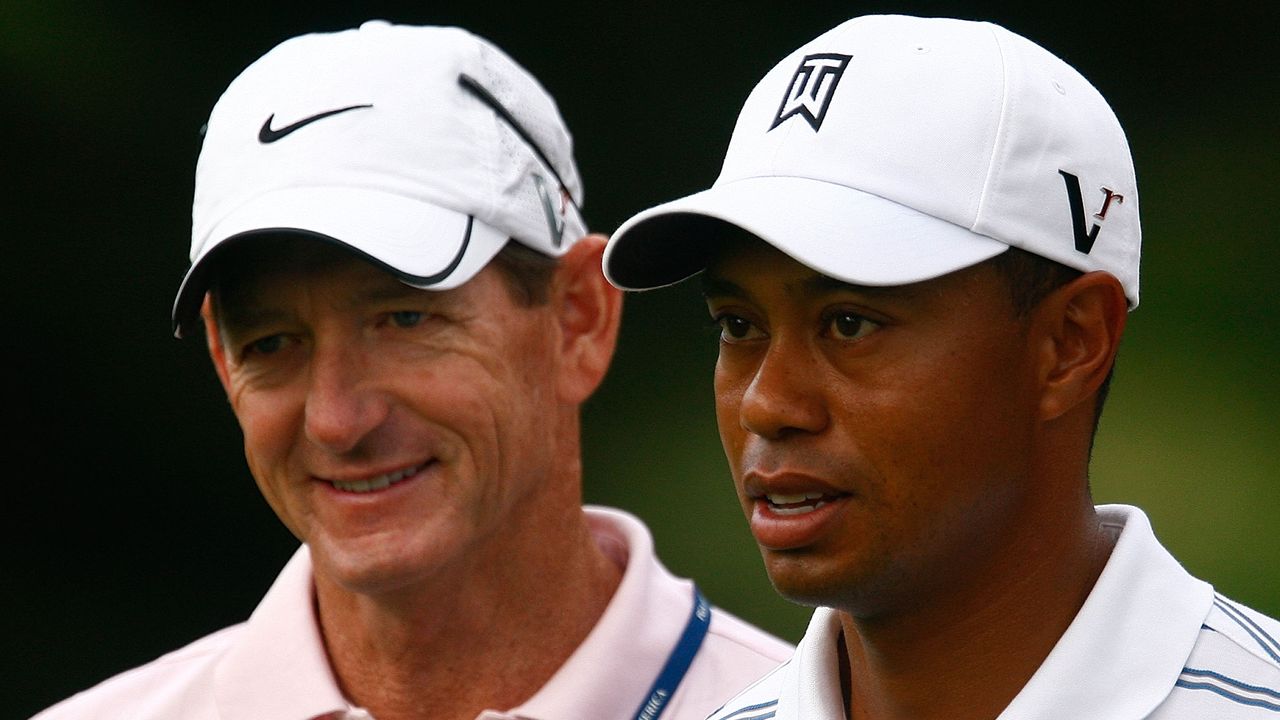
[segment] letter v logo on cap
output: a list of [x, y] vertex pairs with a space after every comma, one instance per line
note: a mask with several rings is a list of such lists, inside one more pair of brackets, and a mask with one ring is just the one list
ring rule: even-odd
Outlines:
[[546, 186], [546, 181], [539, 174], [534, 174], [532, 177], [543, 207], [553, 247], [559, 248], [562, 244], [565, 227], [564, 214], [568, 198], [567, 191], [561, 190], [560, 211], [556, 210]]
[[[1078, 176], [1060, 169], [1059, 173], [1063, 178], [1066, 185], [1069, 207], [1072, 219], [1076, 251], [1086, 254], [1090, 253], [1097, 239], [1100, 229], [1098, 224], [1087, 227], [1081, 188]], [[1105, 220], [1108, 210], [1115, 204], [1124, 203], [1124, 196], [1104, 186], [1099, 190], [1104, 193], [1104, 201], [1100, 210], [1092, 215], [1100, 221]]]

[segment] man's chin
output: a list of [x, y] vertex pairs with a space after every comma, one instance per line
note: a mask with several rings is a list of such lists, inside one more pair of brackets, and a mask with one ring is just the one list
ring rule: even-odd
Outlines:
[[764, 550], [766, 571], [771, 583], [778, 594], [792, 603], [808, 607], [831, 606], [846, 590], [838, 574], [825, 571], [810, 559], [796, 556], [790, 553], [781, 553]]
[[433, 575], [429, 554], [414, 551], [411, 543], [399, 542], [365, 542], [346, 540], [320, 539], [310, 544], [314, 570], [318, 581], [354, 594], [374, 596], [396, 594], [423, 583]]

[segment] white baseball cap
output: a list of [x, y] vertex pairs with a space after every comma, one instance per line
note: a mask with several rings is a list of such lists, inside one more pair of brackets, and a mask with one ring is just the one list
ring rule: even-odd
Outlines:
[[1132, 309], [1138, 305], [1140, 240], [1137, 188], [1128, 143], [1114, 113], [1098, 91], [1074, 69], [1036, 44], [995, 24], [952, 19], [873, 15], [849, 20], [809, 42], [778, 63], [755, 87], [741, 111], [719, 176], [710, 189], [644, 211], [624, 222], [611, 238], [604, 255], [604, 274], [619, 288], [636, 291], [672, 284], [703, 270], [717, 232], [726, 222], [754, 234], [815, 271], [854, 284], [884, 286], [927, 280], [986, 260], [1014, 246], [1082, 271], [1106, 270], [1120, 280]]
[[212, 109], [196, 169], [190, 265], [172, 308], [175, 334], [182, 337], [197, 317], [218, 252], [246, 239], [284, 231], [301, 233], [346, 246], [414, 287], [442, 290], [460, 286], [481, 270], [510, 238], [554, 258], [586, 234], [582, 185], [572, 152], [572, 139], [553, 99], [534, 77], [493, 44], [460, 28], [398, 25], [374, 20], [352, 30], [304, 35], [282, 42], [244, 70], [230, 85]]

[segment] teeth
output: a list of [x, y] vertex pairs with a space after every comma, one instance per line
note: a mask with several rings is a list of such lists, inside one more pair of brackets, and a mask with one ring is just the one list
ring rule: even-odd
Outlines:
[[793, 507], [783, 507], [775, 506], [770, 509], [778, 515], [796, 515], [810, 513], [827, 504], [820, 501], [812, 505], [801, 505]]
[[807, 501], [820, 500], [824, 495], [819, 492], [811, 492], [802, 494], [767, 494], [766, 497], [771, 504], [778, 505], [784, 505], [802, 503]]
[[422, 466], [414, 466], [366, 480], [354, 481], [331, 481], [332, 485], [339, 490], [357, 493], [367, 493], [385, 488], [414, 474], [420, 470]]
[[796, 515], [812, 512], [826, 504], [822, 499], [825, 495], [820, 492], [808, 492], [810, 493], [784, 494], [778, 493], [765, 495], [767, 500], [770, 504], [773, 512], [780, 515]]

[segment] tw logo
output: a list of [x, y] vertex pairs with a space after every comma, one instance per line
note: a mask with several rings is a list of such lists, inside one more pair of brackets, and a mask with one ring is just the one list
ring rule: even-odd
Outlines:
[[805, 57], [788, 85], [786, 93], [770, 128], [774, 129], [790, 117], [798, 115], [806, 120], [815, 132], [819, 130], [828, 109], [838, 83], [851, 59], [850, 55], [834, 54], [814, 54]]
[[[1097, 223], [1087, 228], [1082, 195], [1078, 177], [1063, 170], [1058, 170], [1065, 180], [1070, 210], [1072, 216], [1075, 247], [1078, 252], [1088, 254], [1095, 243], [1101, 227]], [[1104, 221], [1111, 206], [1124, 203], [1124, 196], [1115, 192], [1109, 188], [1103, 187], [1099, 189], [1105, 194], [1101, 208], [1092, 215], [1100, 221]]]

